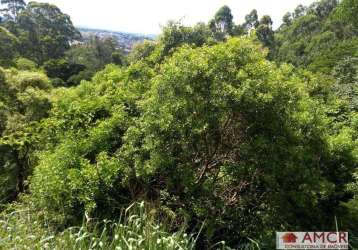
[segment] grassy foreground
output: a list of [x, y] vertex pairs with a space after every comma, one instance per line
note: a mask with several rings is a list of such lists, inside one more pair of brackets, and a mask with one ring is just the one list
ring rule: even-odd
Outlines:
[[[97, 249], [120, 250], [124, 249], [169, 250], [181, 250], [198, 249], [197, 243], [198, 235], [188, 235], [184, 229], [175, 232], [171, 232], [162, 224], [157, 222], [146, 208], [144, 202], [138, 203], [134, 203], [123, 211], [121, 218], [118, 222], [106, 220], [100, 222], [90, 218], [86, 218], [80, 227], [70, 227], [64, 230], [55, 229], [52, 225], [50, 220], [40, 211], [33, 209], [32, 205], [27, 201], [20, 203], [15, 203], [6, 208], [0, 215], [0, 250], [28, 250], [49, 249], [54, 250], [81, 249]], [[249, 239], [251, 243], [240, 246], [239, 250], [255, 250], [268, 249], [263, 242], [259, 242]], [[350, 231], [350, 249], [355, 250], [358, 239], [354, 233]], [[216, 249], [229, 250], [231, 249], [222, 241], [210, 247], [210, 249]]]
[[119, 223], [109, 221], [93, 222], [89, 219], [85, 220], [81, 227], [72, 227], [58, 233], [50, 225], [49, 221], [45, 218], [27, 208], [23, 208], [15, 205], [1, 214], [0, 219], [0, 249], [160, 249], [193, 249], [195, 244], [195, 238], [181, 231], [173, 233], [167, 232], [163, 226], [154, 222], [148, 215], [143, 203], [132, 205], [123, 212], [123, 217]]
[[[85, 219], [81, 227], [71, 227], [61, 231], [53, 229], [50, 220], [39, 211], [34, 211], [29, 203], [13, 204], [0, 214], [0, 250], [16, 249], [20, 250], [27, 249], [35, 250], [40, 249], [109, 249], [117, 250], [122, 249], [151, 249], [155, 250], [186, 249], [195, 249], [197, 235], [189, 235], [182, 230], [175, 232], [169, 232], [162, 224], [158, 223], [150, 216], [145, 207], [143, 202], [133, 204], [123, 211], [120, 222], [105, 221], [95, 222], [89, 218]], [[224, 242], [220, 242], [211, 247], [213, 249], [229, 249]], [[260, 249], [257, 244], [243, 246], [242, 249]]]

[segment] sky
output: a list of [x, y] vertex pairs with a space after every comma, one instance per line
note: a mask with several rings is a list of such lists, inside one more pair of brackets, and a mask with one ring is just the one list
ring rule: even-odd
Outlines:
[[180, 20], [187, 25], [191, 25], [200, 22], [208, 22], [219, 8], [224, 5], [228, 5], [231, 9], [236, 23], [242, 23], [246, 14], [255, 8], [260, 16], [268, 14], [273, 18], [275, 28], [281, 24], [282, 16], [289, 11], [293, 11], [298, 4], [309, 5], [315, 0], [99, 0], [41, 0], [57, 5], [65, 13], [70, 15], [72, 20], [75, 25], [81, 27], [96, 28], [117, 31], [147, 34], [156, 34], [160, 33], [161, 27], [166, 24], [168, 20]]

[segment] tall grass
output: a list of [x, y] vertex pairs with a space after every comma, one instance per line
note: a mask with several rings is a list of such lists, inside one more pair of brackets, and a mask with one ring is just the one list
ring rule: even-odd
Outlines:
[[[128, 250], [133, 249], [144, 250], [187, 250], [196, 249], [195, 245], [200, 233], [199, 231], [196, 235], [189, 235], [184, 232], [184, 228], [176, 232], [169, 232], [163, 224], [155, 221], [147, 212], [143, 202], [134, 204], [124, 210], [120, 219], [116, 222], [106, 220], [102, 221], [97, 221], [89, 218], [85, 219], [81, 226], [68, 228], [60, 232], [56, 231], [51, 223], [42, 212], [34, 209], [26, 200], [21, 202], [23, 203], [10, 205], [9, 208], [0, 214], [0, 250], [37, 250], [41, 249], [62, 250], [69, 250], [74, 249], [85, 250], [89, 249], [94, 250], [100, 249], [117, 250]], [[263, 245], [249, 238], [249, 243], [241, 245], [238, 249], [243, 250], [253, 250], [270, 249], [261, 246]], [[208, 249], [212, 249], [231, 250], [225, 242], [218, 242]]]
[[148, 216], [143, 203], [133, 205], [124, 212], [120, 222], [105, 221], [94, 223], [89, 220], [85, 221], [81, 227], [72, 227], [67, 229], [60, 233], [56, 233], [45, 219], [40, 219], [28, 210], [15, 210], [11, 212], [4, 212], [0, 218], [0, 249], [62, 249], [116, 249], [151, 249], [155, 250], [188, 249], [194, 249], [195, 243], [194, 237], [186, 234], [183, 230], [172, 233], [167, 232], [164, 226], [159, 223], [156, 223]]

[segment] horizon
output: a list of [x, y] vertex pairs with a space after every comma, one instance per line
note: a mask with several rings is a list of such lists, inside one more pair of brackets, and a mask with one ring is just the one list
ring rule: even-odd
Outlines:
[[112, 32], [110, 33], [120, 33], [129, 34], [135, 36], [144, 36], [148, 37], [157, 36], [160, 34], [148, 34], [133, 32], [129, 32], [117, 30], [113, 30], [104, 28], [97, 28], [85, 26], [77, 25], [74, 24], [74, 26], [75, 28], [80, 30], [80, 29], [84, 30], [83, 29], [91, 31]]
[[[213, 0], [208, 3], [203, 0], [192, 1], [186, 0], [179, 1], [175, 0], [170, 1], [158, 0], [150, 2], [139, 0], [125, 1], [107, 0], [103, 0], [100, 5], [95, 2], [90, 2], [82, 0], [45, 0], [39, 2], [47, 2], [55, 5], [59, 7], [61, 11], [71, 16], [72, 21], [76, 27], [83, 28], [107, 31], [128, 33], [144, 35], [158, 35], [161, 31], [161, 27], [171, 20], [180, 21], [185, 25], [193, 25], [199, 22], [207, 23], [215, 14], [218, 9], [224, 5], [229, 6], [234, 17], [234, 21], [237, 25], [243, 23], [245, 16], [253, 9], [257, 9], [259, 16], [270, 15], [274, 23], [274, 29], [278, 28], [282, 22], [282, 18], [285, 13], [291, 12], [300, 4], [308, 6], [316, 1], [313, 0], [276, 0], [268, 2], [261, 0], [253, 0], [249, 2], [233, 0]], [[86, 11], [83, 10], [85, 4]], [[107, 6], [111, 6], [110, 10]]]

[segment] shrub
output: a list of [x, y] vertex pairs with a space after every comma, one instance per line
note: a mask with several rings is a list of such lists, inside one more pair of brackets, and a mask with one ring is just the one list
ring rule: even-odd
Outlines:
[[282, 228], [300, 230], [308, 227], [313, 230], [312, 219], [317, 229], [334, 227], [334, 222], [326, 219], [340, 213], [340, 201], [349, 201], [350, 197], [345, 185], [352, 181], [352, 174], [356, 161], [353, 130], [346, 129], [336, 132], [330, 131], [331, 119], [327, 115], [319, 89], [325, 89], [319, 78], [307, 73], [296, 72], [293, 67], [286, 65], [278, 66], [265, 60], [266, 52], [249, 38], [240, 38], [215, 45], [196, 48], [182, 46], [153, 71], [141, 61], [124, 70], [111, 66], [95, 76], [92, 82], [83, 82], [79, 87], [61, 92], [50, 117], [44, 123], [44, 136], [51, 139], [40, 154], [40, 161], [32, 178], [31, 189], [35, 203], [46, 211], [63, 214], [65, 222], [78, 220], [86, 213], [93, 215], [107, 217], [112, 215], [131, 200], [140, 198], [157, 202], [161, 208], [160, 213], [173, 216], [174, 226], [186, 221], [192, 230], [205, 220], [205, 226], [198, 247], [204, 248], [223, 239], [232, 247], [238, 247], [249, 238], [271, 236], [274, 229]]
[[[57, 98], [52, 110], [50, 118], [42, 122], [43, 132], [43, 140], [44, 150], [39, 153], [40, 162], [33, 175], [31, 189], [34, 198], [39, 206], [63, 215], [67, 221], [82, 219], [85, 211], [89, 213], [102, 213], [97, 216], [112, 215], [118, 215], [117, 211], [124, 205], [128, 205], [130, 201], [127, 187], [124, 183], [128, 180], [128, 169], [118, 155], [118, 150], [122, 145], [122, 137], [128, 126], [132, 123], [133, 117], [137, 114], [135, 102], [144, 90], [135, 79], [142, 77], [146, 79], [145, 69], [140, 66], [133, 65], [125, 72], [114, 66], [110, 66], [105, 70], [94, 77], [93, 82], [83, 82], [76, 88], [58, 90], [56, 94]], [[140, 74], [136, 74], [140, 68]]]

